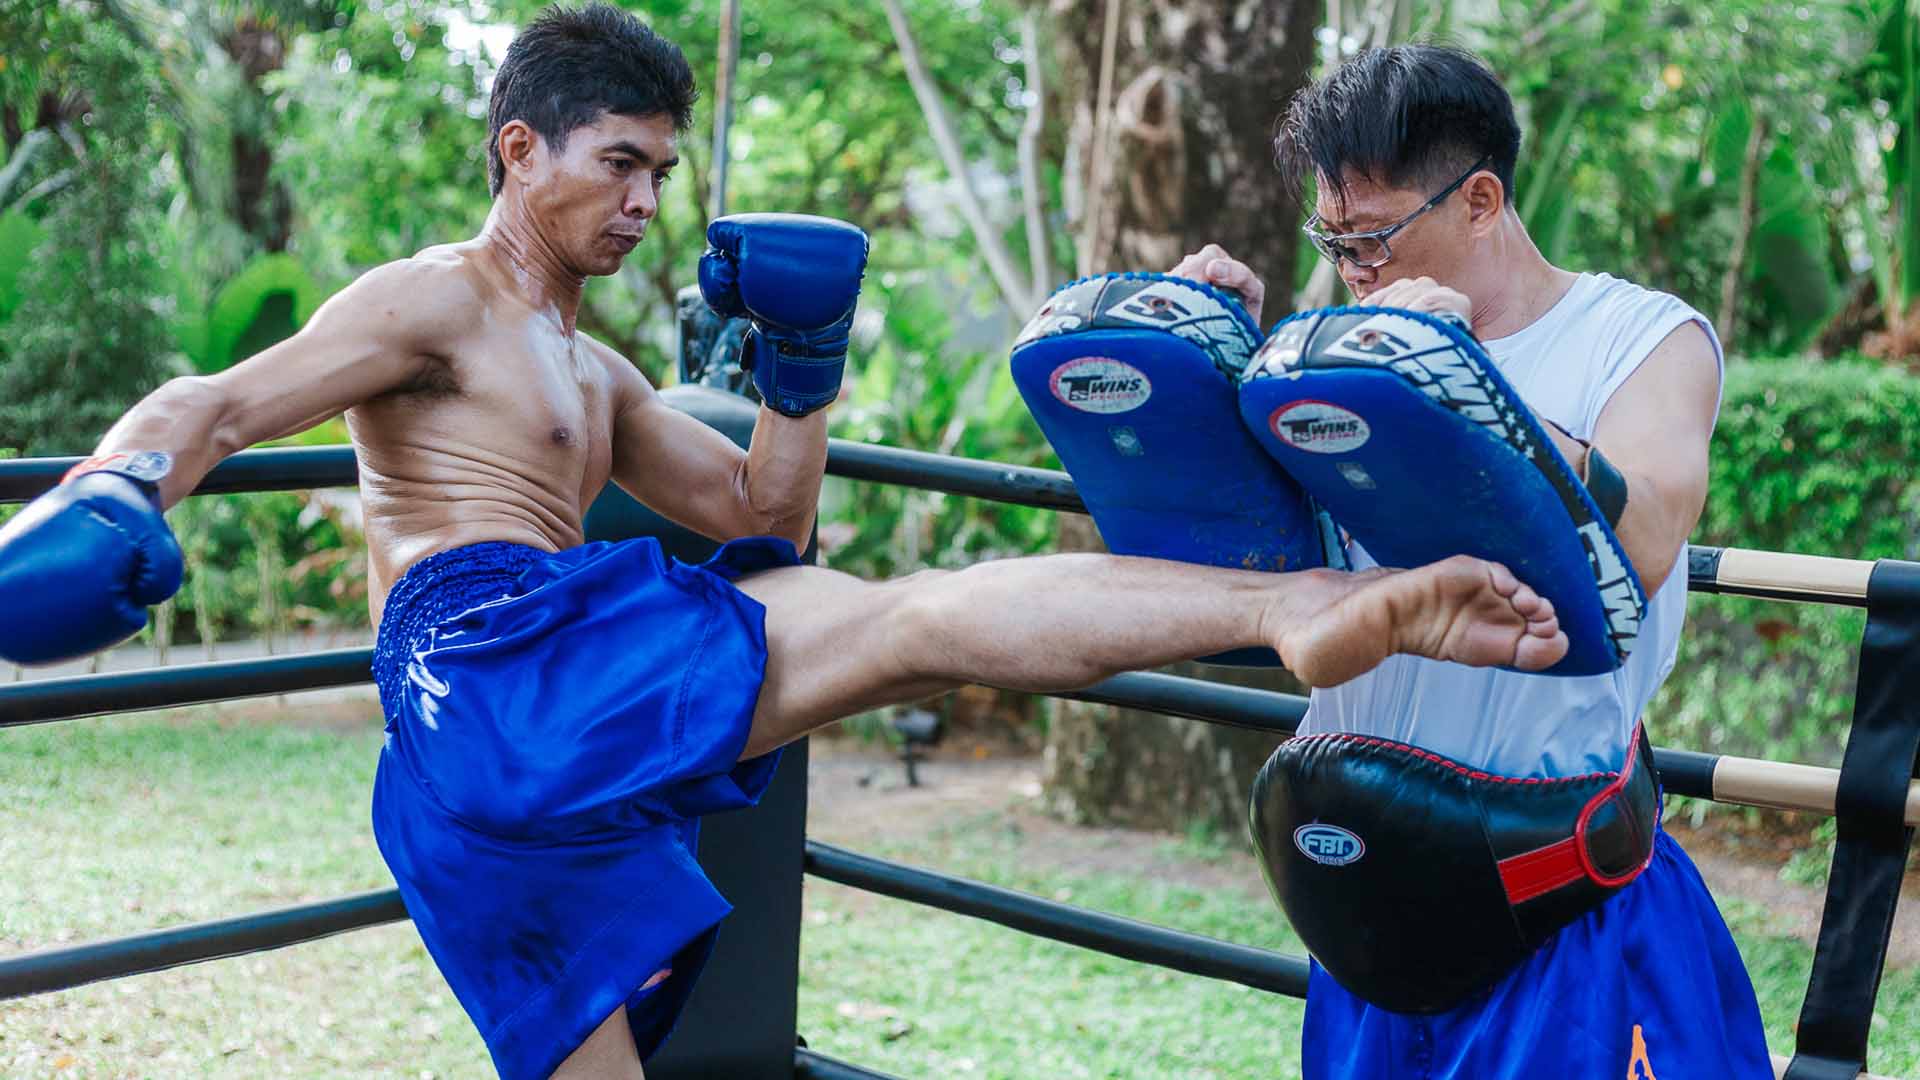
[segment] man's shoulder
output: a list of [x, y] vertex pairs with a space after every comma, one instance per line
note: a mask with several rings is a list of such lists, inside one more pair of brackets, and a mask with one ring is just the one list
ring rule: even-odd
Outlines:
[[489, 287], [471, 259], [449, 248], [429, 248], [411, 257], [388, 262], [364, 272], [330, 301], [329, 306], [346, 307], [378, 333], [400, 334], [411, 337], [450, 338], [469, 332], [482, 323], [480, 317], [488, 302]]
[[1709, 318], [1677, 295], [1608, 273], [1582, 272], [1564, 299], [1538, 325], [1562, 343], [1577, 341], [1586, 343], [1594, 363], [1606, 368], [1624, 359], [1634, 363], [1664, 339], [1691, 324], [1697, 325], [1703, 342], [1717, 342]]
[[403, 289], [396, 297], [409, 302], [432, 300], [443, 304], [474, 305], [483, 304], [492, 288], [473, 251], [464, 245], [440, 245], [424, 249], [412, 256], [380, 265], [366, 272], [356, 283], [379, 289]]
[[1605, 272], [1590, 272], [1581, 275], [1589, 305], [1607, 309], [1622, 316], [1639, 316], [1664, 311], [1683, 312], [1698, 316], [1698, 312], [1677, 295]]

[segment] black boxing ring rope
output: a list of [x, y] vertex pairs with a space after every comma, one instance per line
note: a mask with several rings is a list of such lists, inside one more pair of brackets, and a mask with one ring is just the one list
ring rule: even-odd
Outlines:
[[1305, 997], [1308, 975], [1307, 959], [1209, 938], [1048, 900], [991, 885], [886, 861], [810, 840], [806, 844], [806, 870], [810, 874], [848, 886], [992, 922], [1020, 931], [1126, 959], [1295, 997]]
[[[1296, 997], [1305, 995], [1306, 959], [1163, 928], [807, 841], [798, 856], [806, 874], [1121, 957]], [[1843, 836], [1829, 888], [1828, 914], [1842, 910], [1846, 927], [1824, 917], [1812, 982], [1828, 984], [1823, 1010], [1810, 989], [1797, 1061], [1775, 1060], [1794, 1080], [1857, 1076], [1864, 1061], [1864, 1017], [1853, 1034], [1851, 1013], [1872, 1008], [1896, 894], [1863, 914], [1857, 895], [1835, 902], [1834, 891], [1876, 893], [1873, 883], [1843, 882], [1850, 838], [1903, 853], [1920, 813], [1920, 784], [1888, 797], [1886, 767], [1878, 791], [1865, 794], [1850, 774], [1863, 771], [1851, 740], [1842, 770], [1789, 766], [1808, 787], [1837, 789], [1824, 812], [1839, 810]], [[384, 890], [0, 959], [0, 999], [59, 990], [86, 983], [283, 946], [407, 918], [396, 891]], [[0, 685], [0, 728], [370, 682], [370, 649], [345, 649], [266, 659], [219, 662]], [[1690, 591], [1868, 607], [1868, 646], [1890, 656], [1920, 655], [1920, 630], [1903, 637], [1899, 619], [1879, 617], [1888, 610], [1920, 612], [1920, 564], [1801, 557], [1695, 546], [1688, 554]], [[828, 474], [1049, 509], [1085, 512], [1068, 476], [1058, 471], [1002, 465], [835, 439], [829, 444]], [[1129, 673], [1059, 697], [1115, 705], [1281, 734], [1290, 734], [1305, 712], [1305, 698], [1155, 673]], [[357, 475], [350, 447], [247, 450], [218, 466], [194, 494], [352, 486]], [[1817, 801], [1769, 802], [1724, 779], [1776, 764], [1662, 747], [1654, 755], [1665, 789], [1674, 795], [1822, 810]], [[53, 486], [78, 458], [0, 461], [0, 503], [24, 501]], [[777, 1074], [832, 1080], [885, 1075], [818, 1054], [801, 1045]], [[668, 400], [743, 440], [739, 416], [715, 418], [714, 390], [667, 391]], [[1874, 708], [1890, 715], [1914, 712], [1897, 691], [1920, 676], [1897, 665], [1856, 718]], [[655, 1063], [648, 1074], [667, 1080], [682, 1072]], [[1808, 1050], [1808, 1028], [1828, 1046]], [[1813, 566], [1798, 579], [1791, 567]]]
[[[369, 683], [371, 649], [353, 648], [272, 658], [200, 663], [119, 673], [76, 676], [0, 685], [0, 728], [60, 721], [114, 713], [168, 708]], [[1306, 697], [1150, 672], [1122, 673], [1087, 688], [1049, 696], [1157, 713], [1290, 736], [1306, 711]], [[1669, 748], [1655, 748], [1655, 759], [1665, 790], [1674, 795], [1715, 800], [1715, 774], [1724, 762], [1751, 762], [1741, 758]], [[0, 998], [6, 997], [6, 961], [0, 961]], [[1823, 777], [1837, 777], [1837, 770], [1803, 767]]]

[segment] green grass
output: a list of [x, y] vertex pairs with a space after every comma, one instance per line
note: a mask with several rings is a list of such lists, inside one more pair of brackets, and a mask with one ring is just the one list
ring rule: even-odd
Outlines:
[[[43, 948], [392, 886], [367, 825], [369, 792], [381, 739], [377, 726], [347, 732], [220, 724], [208, 711], [173, 717], [116, 717], [0, 732], [0, 868], [0, 952]], [[362, 931], [300, 946], [0, 1003], [0, 1077], [208, 1077], [476, 1076], [488, 1074], [484, 1048], [442, 982], [409, 923]]]
[[[808, 879], [803, 943], [800, 1027], [814, 1049], [904, 1077], [1059, 1078], [1156, 1077], [1296, 1077], [1302, 1002], [1239, 986], [1135, 964], [968, 919]], [[913, 844], [869, 845], [869, 853], [1182, 930], [1297, 954], [1303, 951], [1266, 900], [1239, 892], [1205, 892], [1168, 881], [1140, 881], [1107, 874], [1050, 875], [1044, 853], [992, 815], [965, 818]]]
[[[227, 724], [205, 713], [82, 721], [0, 732], [0, 953], [41, 948], [390, 885], [368, 832], [367, 799], [380, 741], [377, 729], [307, 730]], [[906, 1077], [1296, 1077], [1300, 1002], [1134, 964], [810, 879], [806, 887], [799, 1028], [818, 1051]], [[435, 972], [409, 923], [258, 954], [0, 1004], [0, 1077], [462, 1077], [488, 1075], [484, 1048]], [[995, 815], [974, 815], [910, 842], [868, 846], [871, 853], [1211, 936], [1297, 953], [1299, 948], [1262, 897], [1109, 874], [1048, 872], [1056, 853]], [[1788, 1048], [1811, 951], [1773, 927], [1765, 908], [1733, 902], [1727, 912], [1754, 977], [1775, 1049]], [[1920, 1077], [1920, 970], [1888, 973], [1875, 1032], [1875, 1070]], [[1171, 853], [1195, 862], [1245, 857], [1197, 839], [1165, 840]]]

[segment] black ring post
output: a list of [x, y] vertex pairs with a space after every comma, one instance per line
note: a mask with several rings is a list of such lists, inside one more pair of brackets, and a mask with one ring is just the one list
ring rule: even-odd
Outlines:
[[1920, 565], [1882, 560], [1876, 564], [1868, 586], [1868, 619], [1861, 652], [1854, 716], [1840, 774], [1836, 808], [1838, 834], [1808, 988], [1797, 1030], [1796, 1052], [1783, 1080], [1853, 1080], [1866, 1068], [1869, 1030], [1914, 829], [1905, 825], [1904, 810], [1909, 784], [1920, 771]]
[[[669, 1040], [645, 1063], [648, 1080], [791, 1080], [795, 1075], [808, 746], [804, 738], [786, 747], [774, 778], [756, 806], [703, 818], [696, 855], [705, 873], [735, 909], [719, 931], [711, 957]], [[619, 539], [649, 535], [658, 537], [666, 553], [685, 562], [698, 562], [710, 556], [717, 545], [663, 519], [610, 484], [591, 507], [585, 523], [589, 539]], [[668, 387], [661, 398], [746, 446], [759, 410], [743, 398], [706, 387]], [[815, 553], [811, 544], [802, 557], [811, 562]], [[823, 1072], [823, 1076], [859, 1074]]]

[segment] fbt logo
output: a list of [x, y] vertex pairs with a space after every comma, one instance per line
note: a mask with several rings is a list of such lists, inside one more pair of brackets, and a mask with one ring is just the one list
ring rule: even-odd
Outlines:
[[1070, 407], [1084, 412], [1110, 414], [1130, 411], [1145, 403], [1151, 397], [1151, 384], [1145, 373], [1119, 360], [1101, 357], [1083, 357], [1060, 365], [1050, 376], [1050, 388], [1055, 398]]
[[1361, 416], [1342, 407], [1321, 401], [1308, 400], [1291, 403], [1278, 409], [1270, 416], [1269, 425], [1275, 436], [1288, 445], [1305, 451], [1330, 454], [1351, 451], [1365, 444], [1370, 436], [1370, 427]]
[[1357, 861], [1365, 855], [1365, 844], [1358, 835], [1340, 827], [1326, 824], [1310, 824], [1301, 826], [1294, 831], [1293, 838], [1296, 847], [1311, 860], [1329, 866], [1344, 866]]

